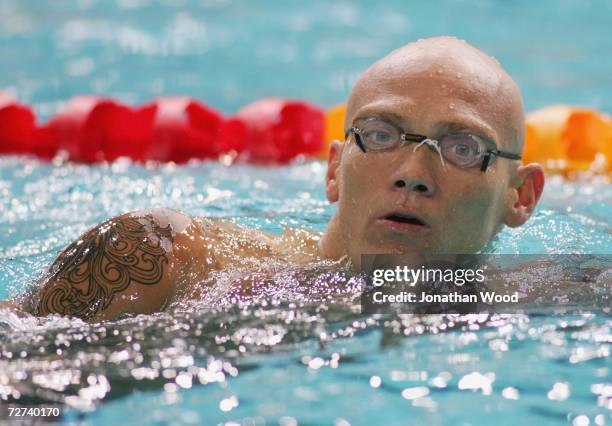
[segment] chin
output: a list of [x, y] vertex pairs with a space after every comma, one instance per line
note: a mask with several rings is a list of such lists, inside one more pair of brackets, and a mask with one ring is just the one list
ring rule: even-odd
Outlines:
[[364, 254], [399, 254], [403, 255], [410, 254], [424, 254], [431, 253], [430, 247], [416, 244], [410, 244], [404, 243], [402, 244], [392, 243], [386, 245], [370, 246], [360, 249], [359, 255]]

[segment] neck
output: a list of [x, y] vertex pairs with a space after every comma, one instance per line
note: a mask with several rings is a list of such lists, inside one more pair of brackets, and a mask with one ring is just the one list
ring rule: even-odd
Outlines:
[[319, 256], [324, 259], [331, 259], [336, 260], [341, 258], [345, 254], [342, 248], [339, 221], [337, 214], [335, 214], [330, 221], [325, 232], [321, 238], [318, 245]]

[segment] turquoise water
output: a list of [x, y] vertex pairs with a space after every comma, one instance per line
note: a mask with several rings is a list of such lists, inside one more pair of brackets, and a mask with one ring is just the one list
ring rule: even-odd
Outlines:
[[34, 0], [3, 0], [0, 4], [0, 88], [8, 89], [24, 101], [33, 104], [44, 120], [57, 111], [69, 97], [85, 93], [111, 95], [130, 102], [143, 102], [164, 94], [190, 94], [230, 114], [249, 102], [267, 96], [296, 97], [325, 107], [344, 101], [358, 74], [377, 58], [409, 41], [441, 34], [449, 34], [465, 39], [496, 57], [522, 87], [528, 111], [555, 103], [576, 103], [612, 112], [612, 57], [609, 53], [610, 25], [612, 4], [605, 0], [518, 1], [458, 0], [412, 4], [399, 0], [373, 3], [365, 0], [332, 2], [299, 0], [288, 2], [239, 0], [58, 0], [51, 3]]
[[[193, 309], [127, 319], [95, 326], [60, 318], [19, 319], [6, 312], [0, 313], [0, 395], [11, 394], [23, 403], [55, 402], [66, 408], [65, 423], [110, 424], [213, 424], [232, 421], [254, 424], [543, 424], [610, 424], [612, 321], [603, 315], [411, 316], [372, 316], [356, 314], [348, 305], [317, 301], [330, 292], [352, 293], [344, 276], [332, 270], [313, 278], [287, 270], [272, 280], [277, 289], [312, 288], [312, 293], [281, 305], [259, 304], [211, 308], [196, 303]], [[0, 86], [33, 105], [43, 120], [56, 112], [69, 97], [86, 91], [107, 94], [138, 103], [162, 94], [192, 94], [229, 113], [251, 101], [267, 95], [293, 96], [327, 106], [343, 100], [356, 76], [367, 64], [405, 41], [441, 33], [455, 34], [496, 55], [522, 86], [528, 110], [556, 102], [572, 102], [612, 111], [612, 64], [608, 46], [611, 5], [606, 2], [542, 2], [533, 7], [526, 2], [446, 2], [445, 6], [359, 3], [275, 2], [120, 1], [59, 1], [47, 6], [35, 1], [0, 2]], [[125, 211], [161, 206], [178, 208], [196, 216], [216, 216], [276, 232], [289, 225], [322, 231], [334, 210], [323, 198], [324, 162], [308, 162], [273, 168], [200, 163], [146, 167], [125, 162], [94, 166], [42, 163], [32, 159], [0, 157], [0, 300], [24, 292], [62, 249], [91, 225]], [[536, 215], [524, 228], [503, 231], [490, 249], [502, 253], [612, 253], [612, 188], [606, 180], [570, 182], [551, 177]]]

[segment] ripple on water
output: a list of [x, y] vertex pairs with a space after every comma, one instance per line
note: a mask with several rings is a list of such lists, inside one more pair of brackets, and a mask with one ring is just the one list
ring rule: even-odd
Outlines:
[[[60, 403], [76, 411], [96, 409], [91, 419], [143, 422], [166, 422], [175, 420], [219, 422], [249, 417], [318, 423], [332, 419], [372, 423], [411, 416], [419, 423], [439, 423], [450, 417], [469, 422], [477, 413], [485, 424], [501, 415], [535, 421], [593, 421], [610, 407], [609, 358], [612, 338], [610, 318], [593, 315], [477, 315], [459, 316], [361, 315], [352, 303], [357, 289], [338, 271], [282, 271], [265, 284], [271, 299], [228, 303], [223, 294], [176, 308], [170, 312], [93, 324], [57, 317], [44, 318], [20, 317], [6, 310], [0, 311], [0, 398], [25, 403]], [[2, 158], [0, 227], [6, 237], [0, 244], [0, 277], [2, 297], [21, 292], [48, 264], [58, 251], [91, 225], [120, 212], [159, 206], [180, 207], [193, 215], [235, 218], [238, 222], [276, 232], [288, 225], [322, 229], [334, 210], [325, 203], [322, 185], [325, 170], [318, 161], [273, 169], [205, 163], [185, 166], [139, 166], [128, 163], [87, 167], [70, 164], [51, 165], [29, 160], [28, 172], [19, 172], [22, 160]], [[577, 252], [610, 251], [610, 188], [604, 183], [569, 183], [551, 179], [537, 217], [520, 231], [505, 230], [492, 248], [499, 252]], [[130, 411], [143, 404], [155, 409]], [[490, 407], [488, 414], [481, 411], [483, 405]]]

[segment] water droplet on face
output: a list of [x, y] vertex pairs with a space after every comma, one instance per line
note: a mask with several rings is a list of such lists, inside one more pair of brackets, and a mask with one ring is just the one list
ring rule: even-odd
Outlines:
[[453, 110], [455, 107], [454, 103], [450, 102], [452, 103], [449, 103], [449, 109]]
[[462, 78], [462, 74], [461, 73], [457, 73], [456, 76], [459, 80], [460, 79]]

